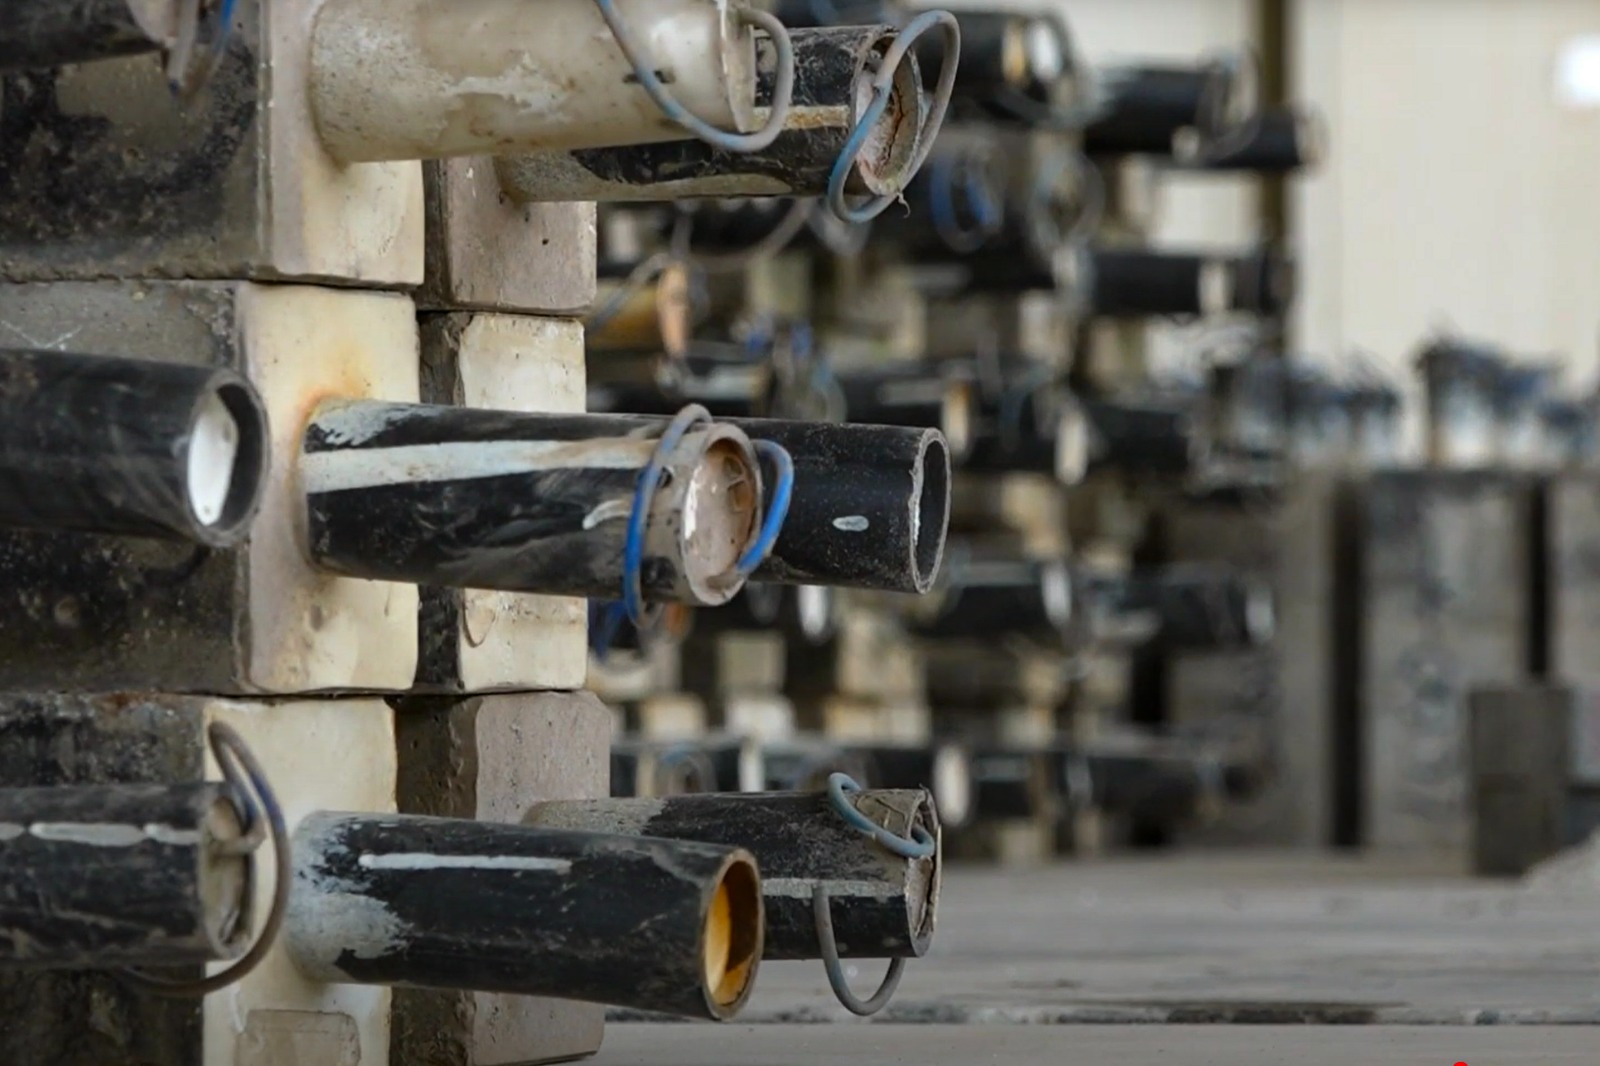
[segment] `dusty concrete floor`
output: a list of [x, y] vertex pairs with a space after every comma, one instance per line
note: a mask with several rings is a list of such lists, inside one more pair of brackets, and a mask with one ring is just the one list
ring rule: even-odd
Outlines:
[[[1185, 857], [1072, 865], [1037, 871], [954, 870], [948, 875], [934, 951], [910, 967], [895, 1003], [874, 1023], [855, 1022], [832, 1001], [819, 964], [765, 964], [752, 1002], [738, 1027], [613, 1024], [600, 1063], [610, 1066], [811, 1066], [842, 1061], [866, 1066], [903, 1062], [934, 1066], [991, 1062], [1193, 1066], [1421, 1064], [1600, 1063], [1600, 881], [1570, 881], [1556, 889], [1477, 881], [1403, 865], [1280, 855], [1271, 857]], [[860, 993], [870, 992], [883, 968], [877, 963], [852, 966]]]
[[[911, 967], [884, 1020], [907, 1022], [1119, 1023], [1131, 1021], [1177, 1023], [1600, 1024], [1600, 882], [1588, 890], [1533, 891], [1515, 884], [1477, 881], [1394, 865], [1279, 856], [1270, 858], [1172, 858], [1063, 866], [1030, 872], [955, 869], [946, 880], [934, 950]], [[765, 964], [743, 1022], [843, 1020], [817, 964]], [[874, 986], [883, 966], [869, 962], [851, 967], [863, 995]]]
[[1045, 1027], [1014, 1026], [816, 1025], [730, 1026], [636, 1024], [609, 1026], [605, 1046], [593, 1066], [967, 1066], [1398, 1066], [1450, 1066], [1461, 1061], [1476, 1066], [1593, 1066], [1600, 1058], [1600, 1031], [1581, 1028], [1516, 1027], [1462, 1028], [1429, 1027], [1101, 1026]]

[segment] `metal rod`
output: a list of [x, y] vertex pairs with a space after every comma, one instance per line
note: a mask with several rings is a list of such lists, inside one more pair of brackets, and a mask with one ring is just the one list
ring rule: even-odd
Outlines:
[[[782, 132], [768, 149], [737, 154], [681, 137], [619, 143], [616, 147], [576, 146], [571, 150], [548, 149], [498, 160], [495, 167], [507, 196], [521, 202], [588, 200], [607, 202], [656, 201], [698, 197], [823, 195], [856, 122], [864, 115], [877, 65], [894, 43], [897, 31], [885, 26], [851, 26], [798, 30], [791, 33], [797, 62], [794, 99]], [[897, 69], [890, 103], [878, 120], [847, 180], [847, 192], [884, 195], [899, 191], [910, 179], [919, 133], [927, 107], [920, 70], [913, 54], [908, 54]], [[775, 59], [768, 41], [758, 43], [758, 107], [771, 104]]]
[[47, 68], [160, 51], [171, 46], [179, 32], [179, 0], [7, 0], [0, 8], [0, 72]]
[[[307, 554], [317, 568], [347, 576], [445, 586], [615, 599], [623, 583], [625, 542], [640, 475], [659, 446], [648, 423], [621, 424], [608, 416], [531, 415], [463, 408], [333, 401], [315, 411], [304, 436], [299, 477], [305, 493]], [[666, 479], [649, 506], [639, 579], [646, 599], [712, 605], [728, 601], [743, 583], [736, 563], [758, 534], [761, 480], [750, 439], [728, 424], [714, 424], [686, 433], [665, 459]]]
[[295, 834], [295, 880], [284, 934], [291, 957], [304, 976], [322, 982], [436, 988], [551, 996], [717, 1020], [733, 1017], [749, 996], [762, 953], [764, 924], [761, 879], [749, 853], [727, 846], [413, 816], [321, 812], [304, 820]]
[[[324, 144], [335, 158], [348, 163], [591, 148], [681, 140], [689, 135], [645, 93], [593, 0], [545, 0], [534, 6], [522, 0], [331, 0], [320, 8], [312, 30], [310, 99]], [[616, 0], [621, 16], [651, 44], [653, 64], [684, 108], [715, 125], [747, 132], [756, 128], [754, 34], [741, 21], [731, 0]]]
[[[763, 873], [767, 928], [765, 959], [813, 959], [822, 957], [811, 900], [818, 885], [828, 890], [841, 958], [918, 958], [928, 950], [934, 933], [942, 866], [937, 850], [928, 858], [910, 860], [896, 856], [841, 818], [824, 793], [772, 793], [768, 794], [682, 796], [651, 800], [584, 800], [543, 802], [527, 812], [526, 823], [548, 829], [593, 831], [605, 825], [609, 831], [742, 848], [753, 854]], [[918, 827], [937, 841], [940, 822], [928, 791], [867, 791], [854, 797], [857, 811], [895, 835], [908, 836]]]
[[210, 547], [227, 547], [244, 539], [260, 503], [268, 459], [266, 412], [254, 388], [235, 372], [225, 369], [54, 352], [0, 350], [0, 525], [41, 530], [70, 530], [188, 540]]
[[0, 967], [79, 969], [192, 966], [240, 957], [250, 942], [252, 916], [252, 865], [229, 786], [220, 784], [57, 787], [0, 790]]

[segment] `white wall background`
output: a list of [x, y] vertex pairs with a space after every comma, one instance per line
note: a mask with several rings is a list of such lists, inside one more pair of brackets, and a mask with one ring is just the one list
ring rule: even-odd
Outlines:
[[1291, 20], [1299, 96], [1326, 108], [1332, 129], [1332, 156], [1320, 175], [1303, 182], [1292, 203], [1304, 270], [1297, 331], [1307, 351], [1332, 359], [1358, 346], [1370, 349], [1394, 374], [1409, 377], [1409, 362], [1421, 336], [1442, 323], [1528, 354], [1564, 353], [1573, 384], [1592, 385], [1600, 323], [1600, 110], [1574, 110], [1557, 104], [1556, 64], [1564, 44], [1580, 34], [1600, 34], [1600, 4], [1590, 0], [1295, 0]]

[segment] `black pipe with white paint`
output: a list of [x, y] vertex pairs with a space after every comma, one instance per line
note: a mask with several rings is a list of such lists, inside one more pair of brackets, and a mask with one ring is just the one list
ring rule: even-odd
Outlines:
[[115, 967], [187, 967], [239, 957], [249, 945], [253, 907], [252, 860], [231, 788], [221, 784], [52, 787], [0, 790], [0, 968], [93, 969]]
[[749, 853], [732, 846], [405, 815], [320, 813], [303, 820], [294, 837], [294, 881], [284, 934], [290, 957], [302, 974], [314, 981], [543, 995], [720, 1021], [734, 1016], [748, 998], [763, 951], [764, 921], [761, 878]]
[[[936, 845], [927, 857], [911, 859], [893, 853], [839, 816], [827, 792], [794, 792], [753, 795], [709, 795], [630, 800], [581, 800], [541, 802], [528, 812], [524, 823], [554, 830], [606, 831], [747, 849], [760, 865], [767, 920], [765, 959], [813, 959], [823, 957], [812, 902], [818, 887], [827, 893], [840, 955], [845, 958], [902, 958], [923, 956], [934, 934], [942, 867]], [[892, 835], [939, 841], [940, 823], [930, 794], [923, 789], [861, 792], [849, 797], [856, 811]]]
[[[767, 196], [820, 196], [828, 191], [830, 178], [857, 122], [863, 118], [879, 66], [896, 40], [897, 30], [882, 25], [830, 27], [796, 30], [791, 33], [796, 58], [794, 96], [782, 132], [768, 148], [753, 152], [732, 152], [695, 140], [533, 153], [502, 158], [494, 164], [507, 197], [522, 203], [591, 200], [603, 202], [658, 201], [698, 197]], [[864, 150], [848, 173], [846, 192], [888, 196], [910, 181], [927, 104], [915, 55], [907, 53], [898, 66], [889, 105], [875, 123]], [[769, 40], [757, 42], [758, 115], [770, 106], [775, 85], [776, 57]]]
[[63, 530], [187, 540], [215, 549], [234, 545], [246, 536], [260, 502], [268, 461], [267, 414], [255, 389], [236, 372], [220, 368], [45, 351], [0, 351], [0, 526], [48, 531]]
[[762, 525], [761, 478], [754, 448], [745, 433], [727, 423], [699, 423], [665, 446], [660, 438], [664, 422], [589, 415], [534, 415], [474, 409], [334, 400], [315, 411], [304, 436], [299, 478], [305, 494], [307, 553], [316, 568], [347, 576], [433, 585], [615, 599], [628, 571], [626, 552], [642, 473], [659, 453], [665, 477], [646, 505], [638, 578], [642, 595], [648, 601], [721, 605], [744, 583], [740, 560], [754, 545]]

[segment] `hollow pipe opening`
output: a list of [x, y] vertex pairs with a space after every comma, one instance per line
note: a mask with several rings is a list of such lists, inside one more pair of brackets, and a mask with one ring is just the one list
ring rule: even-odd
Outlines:
[[742, 584], [736, 575], [738, 560], [757, 535], [760, 514], [761, 482], [754, 455], [743, 435], [720, 435], [711, 440], [692, 474], [683, 501], [678, 533], [681, 538], [686, 580], [706, 605], [715, 606], [730, 600]]
[[224, 378], [213, 390], [202, 395], [195, 406], [187, 445], [185, 486], [189, 511], [207, 543], [217, 546], [231, 542], [256, 513], [266, 470], [268, 433], [265, 412], [256, 394], [242, 381]]
[[[913, 51], [908, 51], [896, 67], [891, 95], [880, 117], [867, 134], [850, 172], [847, 188], [850, 192], [884, 196], [898, 193], [910, 182], [927, 105], [922, 86], [920, 68]], [[853, 117], [858, 123], [866, 113], [875, 95], [874, 82], [878, 65], [896, 41], [893, 33], [882, 36], [874, 45], [871, 54], [873, 61], [866, 64], [856, 79]]]
[[975, 386], [971, 381], [954, 380], [947, 383], [941, 401], [940, 428], [944, 435], [946, 444], [953, 459], [962, 459], [969, 455], [974, 444], [978, 399]]
[[753, 860], [742, 854], [732, 858], [715, 888], [707, 913], [702, 941], [703, 969], [708, 1003], [718, 1018], [731, 1017], [743, 1004], [753, 989], [754, 977], [763, 948], [765, 916], [760, 879]]
[[950, 450], [942, 435], [930, 434], [925, 440], [919, 461], [920, 479], [913, 501], [912, 548], [916, 594], [926, 594], [932, 587], [942, 564], [950, 516], [951, 476]]

